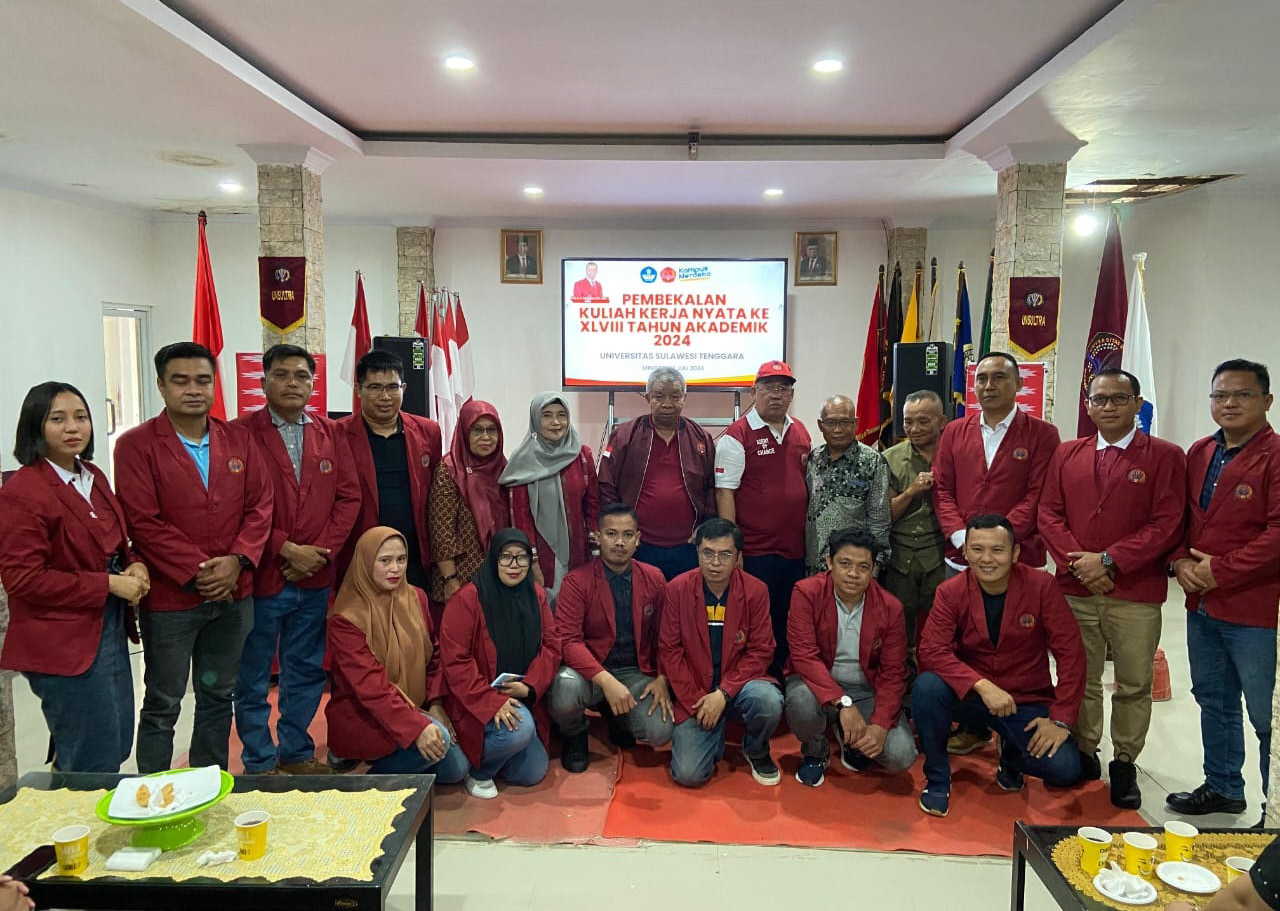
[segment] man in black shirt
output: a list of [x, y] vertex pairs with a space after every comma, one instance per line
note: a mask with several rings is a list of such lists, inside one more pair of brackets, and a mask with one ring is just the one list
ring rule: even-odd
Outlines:
[[620, 746], [632, 739], [661, 747], [672, 737], [672, 713], [670, 693], [665, 677], [657, 672], [657, 646], [660, 617], [665, 595], [665, 580], [660, 570], [632, 559], [641, 539], [633, 508], [616, 502], [601, 509], [599, 524], [600, 557], [570, 572], [563, 581], [557, 604], [556, 623], [564, 662], [549, 691], [548, 709], [565, 739], [560, 762], [570, 772], [583, 772], [588, 764], [586, 707], [600, 707], [624, 728], [610, 734]]

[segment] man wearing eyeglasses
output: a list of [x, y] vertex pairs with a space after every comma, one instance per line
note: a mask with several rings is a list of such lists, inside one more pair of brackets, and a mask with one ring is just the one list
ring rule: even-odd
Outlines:
[[727, 428], [716, 444], [715, 477], [717, 514], [739, 525], [743, 539], [743, 569], [768, 587], [773, 634], [778, 647], [769, 670], [779, 682], [787, 659], [786, 622], [793, 585], [805, 576], [805, 532], [808, 494], [805, 479], [805, 468], [812, 440], [803, 424], [789, 415], [796, 381], [789, 365], [777, 360], [762, 363], [755, 378], [753, 408]]
[[356, 367], [356, 388], [361, 411], [341, 420], [360, 480], [362, 497], [361, 510], [338, 566], [340, 575], [344, 573], [356, 540], [369, 528], [380, 525], [393, 527], [404, 535], [409, 553], [406, 577], [410, 584], [426, 589], [431, 555], [427, 523], [427, 504], [434, 467], [442, 459], [442, 435], [435, 420], [403, 412], [404, 366], [400, 356], [384, 350], [372, 350], [362, 357]]
[[1187, 492], [1191, 514], [1182, 545], [1173, 553], [1172, 570], [1186, 594], [1188, 651], [1193, 693], [1200, 708], [1204, 783], [1192, 791], [1168, 794], [1166, 801], [1171, 810], [1188, 815], [1245, 812], [1242, 696], [1258, 740], [1263, 790], [1268, 786], [1273, 691], [1275, 674], [1277, 609], [1280, 604], [1280, 441], [1266, 418], [1272, 401], [1269, 372], [1264, 364], [1235, 358], [1218, 365], [1211, 380], [1210, 411], [1220, 430], [1192, 445], [1187, 456]]
[[1103, 734], [1103, 669], [1109, 647], [1114, 661], [1115, 690], [1112, 697], [1110, 733], [1114, 759], [1109, 764], [1111, 799], [1114, 806], [1138, 810], [1142, 801], [1135, 762], [1143, 747], [1150, 723], [1153, 662], [1161, 631], [1161, 610], [1168, 591], [1167, 556], [1181, 539], [1185, 506], [1186, 464], [1180, 447], [1145, 434], [1135, 423], [1143, 403], [1138, 379], [1122, 369], [1110, 367], [1097, 371], [1089, 383], [1085, 406], [1098, 433], [1061, 444], [1050, 463], [1040, 499], [1038, 518], [1041, 533], [1055, 562], [1057, 582], [1078, 622], [1086, 654], [1085, 694], [1072, 732], [1080, 751], [1085, 780], [1101, 777], [1098, 749]]
[[808, 497], [805, 532], [807, 573], [812, 576], [826, 571], [827, 542], [833, 531], [847, 529], [865, 533], [876, 543], [876, 571], [880, 571], [888, 561], [890, 528], [889, 473], [885, 460], [879, 453], [855, 439], [855, 404], [848, 396], [836, 395], [825, 400], [819, 413], [818, 426], [825, 442], [813, 451], [807, 462], [805, 475]]
[[780, 783], [780, 773], [770, 754], [769, 741], [781, 719], [784, 704], [781, 691], [768, 676], [768, 666], [774, 652], [767, 587], [740, 567], [744, 535], [735, 523], [721, 517], [706, 520], [694, 533], [699, 568], [680, 575], [668, 585], [659, 637], [659, 668], [669, 681], [674, 711], [670, 773], [676, 784], [696, 788], [710, 779], [725, 750], [725, 719], [745, 724], [743, 752], [755, 781], [769, 787]]

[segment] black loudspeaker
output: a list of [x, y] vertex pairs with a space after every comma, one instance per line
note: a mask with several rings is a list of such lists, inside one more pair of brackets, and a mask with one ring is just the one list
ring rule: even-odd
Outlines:
[[420, 337], [401, 337], [380, 336], [372, 338], [373, 349], [387, 351], [399, 356], [404, 363], [406, 388], [403, 395], [402, 410], [412, 414], [424, 417], [430, 417], [430, 394], [427, 341]]
[[949, 342], [931, 342], [899, 343], [894, 345], [893, 368], [893, 425], [895, 437], [900, 439], [905, 436], [903, 425], [903, 401], [907, 395], [917, 391], [928, 390], [935, 392], [942, 400], [944, 413], [948, 419], [954, 415], [954, 401], [952, 395], [953, 348]]

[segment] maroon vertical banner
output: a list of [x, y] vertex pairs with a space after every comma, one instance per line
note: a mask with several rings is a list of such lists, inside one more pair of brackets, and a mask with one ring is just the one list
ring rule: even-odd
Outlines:
[[306, 259], [301, 256], [287, 257], [259, 256], [260, 315], [262, 322], [282, 335], [302, 325], [305, 320], [305, 281]]
[[1009, 337], [1011, 352], [1020, 359], [1039, 360], [1055, 348], [1058, 340], [1060, 287], [1060, 277], [1014, 277], [1009, 279]]

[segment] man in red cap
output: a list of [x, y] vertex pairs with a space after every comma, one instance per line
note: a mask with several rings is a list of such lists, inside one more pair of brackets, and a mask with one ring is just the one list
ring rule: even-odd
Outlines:
[[804, 473], [812, 439], [803, 424], [788, 414], [794, 395], [795, 377], [787, 363], [775, 360], [760, 365], [753, 388], [754, 405], [746, 414], [731, 424], [717, 442], [715, 468], [716, 503], [719, 516], [739, 524], [744, 537], [743, 570], [764, 582], [769, 590], [772, 625], [777, 646], [770, 672], [781, 681], [788, 654], [786, 627], [792, 588], [805, 574], [805, 526], [808, 498]]

